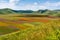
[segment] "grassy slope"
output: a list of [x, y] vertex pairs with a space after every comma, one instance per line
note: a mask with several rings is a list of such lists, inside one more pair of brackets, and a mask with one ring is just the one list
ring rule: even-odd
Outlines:
[[8, 27], [4, 26], [0, 26], [0, 35], [2, 35], [10, 33], [18, 30], [19, 29]]
[[13, 22], [10, 20], [4, 19], [8, 17], [1, 18], [4, 16], [0, 16], [0, 35], [6, 34], [17, 31], [20, 29], [16, 27], [15, 26], [14, 22]]
[[34, 22], [21, 24], [25, 27], [30, 27], [26, 29], [25, 30], [21, 30], [17, 32], [5, 35], [0, 36], [0, 40], [60, 40], [60, 21], [58, 20], [53, 20], [51, 21], [46, 23], [40, 22]]
[[[41, 16], [41, 17], [44, 17], [44, 16], [47, 17], [47, 16], [56, 16], [56, 17], [60, 17], [60, 10], [37, 10], [37, 11], [32, 11], [32, 10], [13, 10], [8, 8], [0, 9], [0, 15], [8, 15], [8, 16], [13, 16], [14, 15], [15, 16], [16, 15], [16, 16], [19, 15], [19, 16], [25, 16], [25, 17], [28, 17], [29, 16], [29, 17], [32, 17], [33, 16], [36, 17], [36, 16], [40, 17]], [[11, 15], [12, 13], [13, 15]], [[10, 15], [9, 15], [10, 14]]]

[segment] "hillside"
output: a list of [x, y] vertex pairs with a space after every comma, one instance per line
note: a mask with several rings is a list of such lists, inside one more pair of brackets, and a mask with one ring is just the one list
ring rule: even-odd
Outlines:
[[12, 11], [12, 9], [6, 8], [4, 9], [0, 9], [0, 14], [12, 14], [16, 12]]
[[34, 11], [30, 10], [14, 10], [7, 8], [3, 9], [0, 9], [0, 14], [14, 14], [12, 15], [17, 14], [19, 14], [17, 15], [22, 14], [20, 16], [24, 17], [22, 16], [26, 17], [24, 16], [31, 16], [36, 17], [34, 16], [38, 17], [37, 16], [39, 17], [40, 15], [40, 17], [45, 15], [50, 16], [55, 16], [53, 17], [57, 16], [55, 17], [60, 17], [60, 10], [47, 10], [49, 9], [41, 10]]

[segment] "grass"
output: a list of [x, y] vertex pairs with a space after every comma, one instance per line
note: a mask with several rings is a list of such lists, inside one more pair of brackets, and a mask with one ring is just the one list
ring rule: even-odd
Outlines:
[[18, 30], [17, 28], [13, 28], [4, 26], [0, 26], [0, 35], [2, 35], [10, 33]]
[[[21, 27], [27, 28], [23, 30], [23, 29], [16, 32], [15, 32], [8, 34], [0, 36], [0, 40], [60, 40], [60, 20], [52, 20], [46, 23], [44, 22], [28, 22], [19, 24], [20, 28]], [[18, 24], [17, 23], [17, 25], [18, 25]]]

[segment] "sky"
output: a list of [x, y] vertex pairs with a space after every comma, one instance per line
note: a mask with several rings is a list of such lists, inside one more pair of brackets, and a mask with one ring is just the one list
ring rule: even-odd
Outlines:
[[16, 10], [33, 10], [46, 9], [55, 10], [56, 9], [60, 9], [60, 0], [0, 0], [0, 9], [7, 8], [13, 9]]

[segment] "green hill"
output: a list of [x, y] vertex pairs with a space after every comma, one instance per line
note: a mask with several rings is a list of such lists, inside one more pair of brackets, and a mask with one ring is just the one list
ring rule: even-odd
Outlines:
[[16, 13], [11, 10], [13, 9], [6, 8], [4, 9], [0, 9], [0, 14], [11, 14]]
[[[5, 9], [0, 9], [0, 14], [24, 14], [24, 15], [30, 15], [31, 16], [31, 15], [35, 15], [36, 16], [36, 15], [48, 15], [48, 16], [57, 16], [60, 17], [60, 10], [48, 10], [48, 9], [45, 9], [45, 10], [37, 10], [37, 11], [32, 11], [32, 10], [12, 10], [13, 9], [5, 8]], [[32, 14], [30, 15], [30, 14]]]

